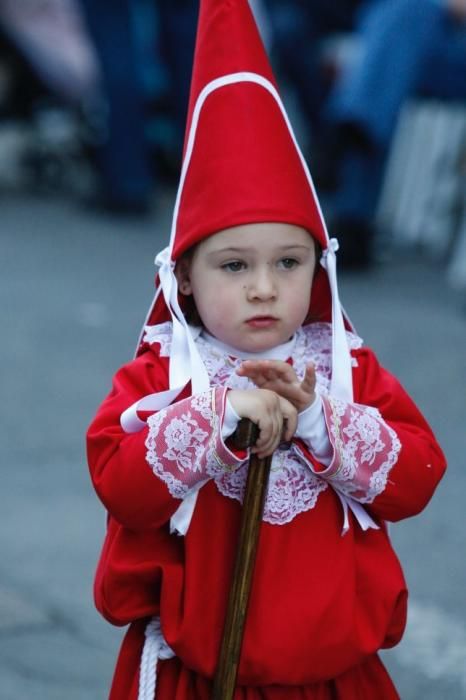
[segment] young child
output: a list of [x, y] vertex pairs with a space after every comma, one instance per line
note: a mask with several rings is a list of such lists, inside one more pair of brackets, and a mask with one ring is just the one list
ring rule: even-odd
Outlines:
[[399, 642], [405, 625], [407, 594], [403, 575], [387, 533], [386, 523], [417, 514], [428, 503], [445, 468], [444, 458], [428, 425], [405, 392], [354, 332], [340, 307], [336, 276], [336, 242], [328, 238], [311, 179], [292, 132], [246, 0], [202, 0], [201, 5], [184, 158], [169, 247], [158, 256], [158, 285], [136, 358], [120, 370], [88, 433], [89, 465], [96, 490], [109, 513], [108, 530], [96, 577], [96, 606], [111, 623], [130, 626], [122, 646], [111, 691], [111, 700], [209, 700], [215, 672], [234, 560], [249, 454], [233, 449], [230, 438], [241, 416], [256, 422], [261, 432], [253, 452], [273, 457], [240, 664], [235, 700], [390, 700], [399, 697], [376, 652]]

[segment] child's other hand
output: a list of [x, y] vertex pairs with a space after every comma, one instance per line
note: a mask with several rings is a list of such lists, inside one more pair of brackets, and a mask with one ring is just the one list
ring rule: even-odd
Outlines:
[[290, 441], [297, 429], [297, 412], [295, 407], [286, 399], [274, 392], [266, 389], [235, 390], [235, 389], [228, 392], [228, 398], [233, 408], [240, 417], [249, 419], [258, 426], [260, 433], [256, 445], [250, 450], [261, 458], [271, 455], [282, 441]]
[[315, 368], [311, 363], [307, 365], [304, 378], [301, 383], [296, 375], [294, 368], [286, 362], [277, 360], [245, 360], [237, 370], [238, 375], [247, 377], [259, 387], [273, 391], [291, 403], [299, 413], [309, 407], [315, 401], [315, 387], [316, 383]]

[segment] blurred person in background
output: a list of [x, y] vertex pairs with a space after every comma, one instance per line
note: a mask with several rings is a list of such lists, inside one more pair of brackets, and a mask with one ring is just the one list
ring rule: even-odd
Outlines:
[[[172, 87], [171, 92], [171, 99], [173, 118], [176, 129], [176, 140], [180, 147], [183, 141], [189, 95], [192, 65], [194, 52], [196, 28], [199, 8], [199, 0], [156, 0], [160, 21], [160, 51], [162, 59], [167, 68]], [[181, 148], [179, 148], [178, 160], [181, 166]], [[176, 181], [178, 178], [178, 172], [176, 172]]]
[[357, 32], [360, 49], [353, 61], [348, 63], [337, 78], [325, 106], [324, 115], [327, 122], [320, 134], [320, 156], [313, 166], [318, 190], [328, 192], [327, 202], [330, 230], [338, 237], [341, 248], [340, 262], [344, 267], [361, 269], [371, 264], [374, 253], [374, 215], [383, 175], [385, 160], [401, 107], [409, 97], [417, 95], [446, 100], [464, 100], [466, 96], [466, 0], [377, 0], [364, 6], [358, 15]]
[[102, 91], [107, 107], [101, 114], [100, 139], [95, 150], [101, 185], [92, 203], [116, 213], [140, 214], [148, 211], [157, 180], [165, 169], [176, 169], [181, 155], [182, 132], [187, 102], [197, 14], [197, 2], [191, 0], [114, 0], [110, 3], [105, 0], [81, 0], [89, 28], [100, 62], [102, 73]]
[[12, 49], [16, 50], [35, 72], [37, 79], [63, 100], [75, 104], [84, 99], [95, 90], [97, 78], [97, 68], [94, 54], [83, 28], [78, 8], [73, 0], [43, 0], [39, 3], [28, 0], [0, 0], [0, 28], [3, 40], [9, 43]]
[[95, 97], [99, 72], [96, 58], [82, 22], [78, 7], [74, 0], [43, 0], [39, 3], [29, 0], [0, 0], [0, 118], [4, 126], [8, 124], [26, 128], [26, 135], [19, 153], [20, 166], [34, 185], [45, 189], [63, 184], [65, 172], [76, 160], [81, 148], [79, 131], [81, 122], [80, 116], [83, 106]]
[[322, 126], [322, 111], [324, 101], [330, 87], [332, 76], [332, 65], [324, 60], [323, 49], [325, 42], [336, 35], [346, 34], [354, 30], [356, 10], [363, 4], [364, 0], [334, 0], [330, 3], [325, 0], [263, 0], [273, 37], [272, 44], [273, 57], [280, 72], [295, 94], [308, 131], [303, 137], [308, 140], [307, 149], [313, 153], [318, 142], [317, 136]]
[[145, 132], [144, 100], [142, 87], [138, 70], [137, 51], [133, 26], [132, 11], [133, 3], [129, 0], [81, 0], [90, 34], [97, 52], [102, 73], [102, 88], [106, 106], [100, 110], [95, 153], [99, 177], [98, 189], [94, 195], [92, 203], [105, 209], [121, 213], [142, 213], [147, 210], [152, 189], [153, 181]]

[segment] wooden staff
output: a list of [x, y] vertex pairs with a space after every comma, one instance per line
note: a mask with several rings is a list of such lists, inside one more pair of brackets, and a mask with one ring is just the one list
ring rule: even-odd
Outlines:
[[[232, 584], [229, 595], [222, 642], [213, 688], [212, 700], [232, 700], [235, 689], [246, 615], [262, 518], [265, 497], [271, 464], [272, 456], [260, 459], [254, 454], [250, 457], [248, 474], [244, 499], [240, 531]], [[241, 449], [254, 445], [258, 435], [257, 426], [247, 419], [241, 419], [234, 437], [234, 445]]]

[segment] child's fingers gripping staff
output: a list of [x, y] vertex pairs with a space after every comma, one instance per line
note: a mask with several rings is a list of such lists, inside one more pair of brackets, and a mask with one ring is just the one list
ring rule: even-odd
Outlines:
[[269, 389], [252, 389], [248, 390], [231, 390], [228, 394], [228, 398], [233, 408], [241, 418], [247, 418], [257, 425], [259, 429], [259, 436], [255, 445], [251, 451], [260, 458], [271, 455], [281, 442], [291, 440], [297, 428], [297, 410], [291, 402]]

